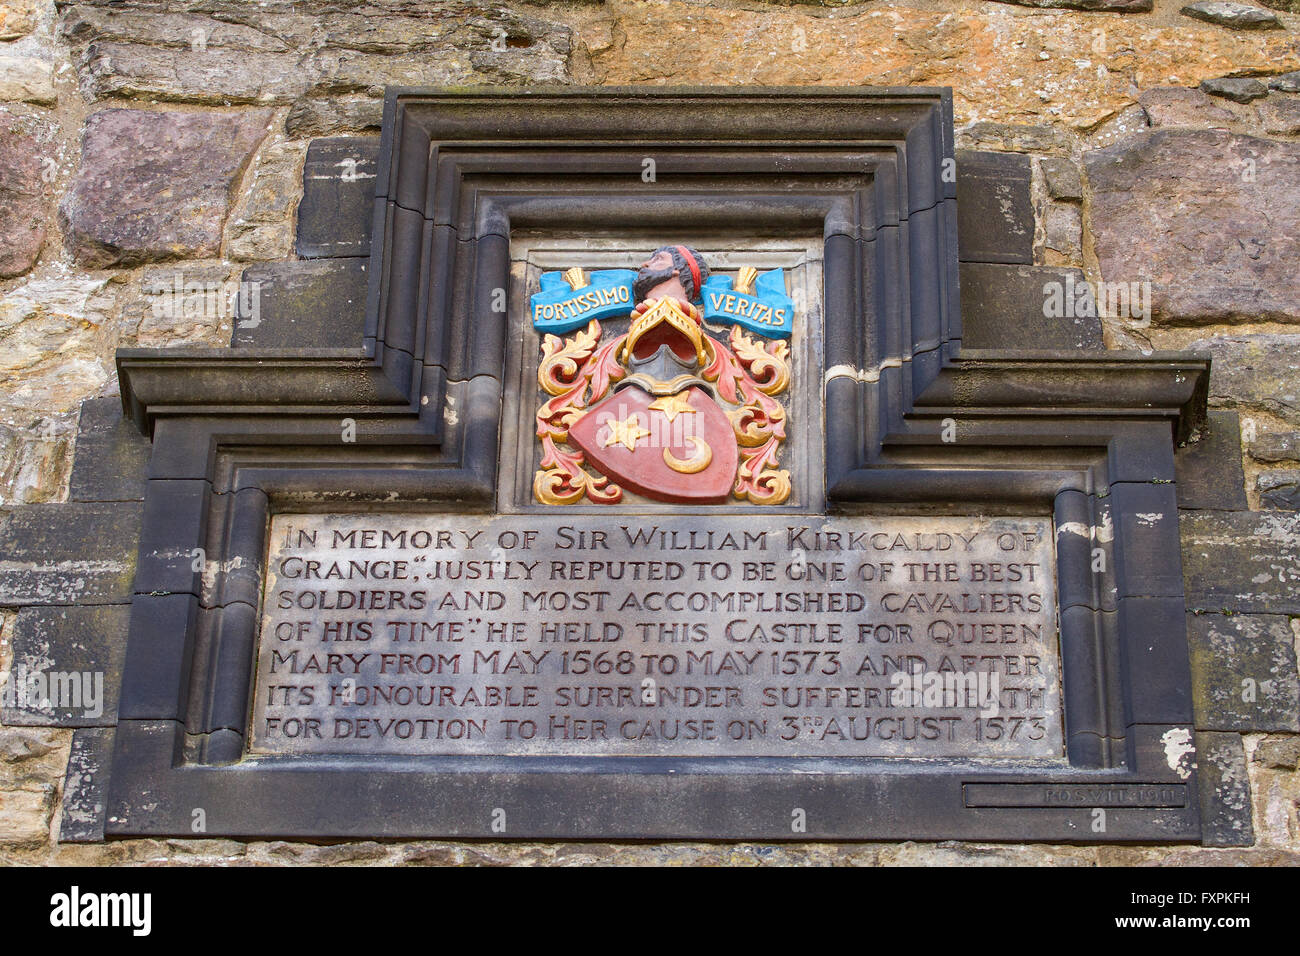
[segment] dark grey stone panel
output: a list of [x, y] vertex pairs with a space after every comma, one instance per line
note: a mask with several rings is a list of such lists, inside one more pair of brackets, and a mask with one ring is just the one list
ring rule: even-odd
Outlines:
[[1300, 615], [1300, 514], [1284, 512], [1237, 512], [1195, 511], [1183, 513], [1180, 523], [1187, 607], [1194, 610]]
[[1233, 411], [1211, 410], [1208, 414], [1206, 428], [1202, 430], [1198, 441], [1186, 444], [1176, 452], [1177, 500], [1180, 509], [1246, 510], [1248, 506], [1243, 471], [1239, 414]]
[[153, 595], [136, 595], [132, 603], [128, 648], [123, 671], [119, 715], [121, 721], [145, 719], [180, 719], [185, 713], [190, 693], [189, 675], [193, 651], [193, 634], [198, 612], [198, 598], [187, 594]]
[[[363, 339], [369, 259], [351, 258], [263, 264], [247, 269], [243, 274], [244, 287], [253, 291], [240, 296], [232, 337], [232, 346], [248, 348], [330, 348], [360, 347]], [[249, 309], [254, 300], [257, 308]]]
[[1031, 159], [1025, 154], [970, 151], [958, 151], [956, 155], [959, 257], [962, 262], [1009, 263], [1031, 264], [1033, 260], [1034, 216], [1031, 194]]
[[[1082, 287], [1085, 276], [1079, 269], [993, 263], [963, 262], [961, 266], [962, 342], [965, 347], [981, 349], [1104, 349], [1100, 319], [1095, 315], [1075, 315], [1072, 290]], [[1062, 306], [1058, 311], [1055, 296], [1059, 296]]]
[[115, 397], [88, 399], [82, 403], [68, 498], [73, 501], [97, 501], [142, 500], [144, 496], [144, 472], [149, 459], [150, 443], [131, 423], [123, 419], [121, 399]]
[[0, 720], [9, 725], [83, 727], [113, 725], [117, 718], [119, 681], [125, 654], [130, 607], [126, 603], [85, 606], [25, 607], [18, 613], [13, 632], [13, 663], [11, 674], [20, 685], [25, 676], [41, 674], [52, 692], [42, 700], [26, 693], [13, 705], [0, 708]]
[[1243, 741], [1240, 735], [1229, 733], [1199, 732], [1195, 736], [1202, 824], [1202, 843], [1208, 847], [1252, 846], [1254, 842], [1250, 781], [1247, 772]]
[[1249, 732], [1266, 731], [1300, 731], [1300, 685], [1293, 636], [1287, 616], [1267, 614], [1206, 614], [1187, 614], [1188, 637], [1197, 728], [1204, 730]]
[[129, 600], [136, 567], [136, 543], [140, 533], [142, 507], [136, 502], [112, 503], [70, 503], [25, 505], [0, 514], [0, 562], [6, 563], [7, 571], [0, 579], [0, 605], [12, 607], [39, 604], [120, 604]]
[[301, 258], [339, 257], [367, 257], [370, 252], [373, 202], [375, 198], [379, 149], [379, 137], [333, 137], [313, 140], [309, 145], [303, 172], [303, 197], [298, 206], [296, 250]]
[[74, 732], [64, 786], [61, 820], [58, 833], [59, 843], [98, 843], [104, 840], [105, 821], [107, 812], [108, 782], [112, 767], [112, 755], [115, 732], [112, 727], [80, 728]]

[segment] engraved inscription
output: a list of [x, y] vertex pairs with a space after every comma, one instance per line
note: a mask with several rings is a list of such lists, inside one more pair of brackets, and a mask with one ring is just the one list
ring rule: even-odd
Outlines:
[[465, 754], [732, 756], [1062, 757], [1062, 739], [1051, 523], [1039, 518], [841, 518], [770, 516], [690, 518], [430, 515], [277, 515], [272, 522], [255, 684], [250, 751], [258, 753]]

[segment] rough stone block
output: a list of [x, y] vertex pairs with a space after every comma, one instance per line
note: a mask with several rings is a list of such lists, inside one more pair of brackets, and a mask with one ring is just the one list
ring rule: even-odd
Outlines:
[[1258, 407], [1288, 421], [1300, 424], [1300, 335], [1263, 334], [1259, 335], [1219, 336], [1195, 341], [1187, 348], [1210, 353], [1213, 359], [1209, 388], [1209, 400], [1212, 405]]
[[1031, 196], [1031, 169], [1029, 157], [1013, 153], [957, 151], [957, 170], [959, 259], [964, 262], [979, 262], [1031, 264], [1033, 260], [1034, 217]]
[[0, 605], [11, 606], [70, 604], [119, 604], [129, 600], [136, 563], [136, 543], [140, 532], [142, 507], [133, 503], [69, 503], [26, 505], [0, 515], [0, 568]]
[[1225, 0], [1200, 0], [1181, 8], [1180, 12], [1186, 16], [1238, 30], [1282, 29], [1283, 25], [1274, 14], [1259, 7]]
[[53, 157], [50, 126], [37, 120], [0, 111], [0, 279], [23, 274], [35, 264], [46, 236], [46, 199], [42, 174], [45, 167], [42, 159]]
[[1300, 462], [1300, 432], [1284, 432], [1261, 435], [1249, 444], [1248, 451], [1253, 460], [1269, 463], [1290, 462]]
[[1273, 95], [1259, 103], [1257, 107], [1261, 124], [1269, 134], [1291, 136], [1300, 135], [1300, 97]]
[[0, 55], [0, 101], [18, 101], [50, 106], [58, 102], [53, 83], [53, 62], [39, 57]]
[[1269, 92], [1267, 86], [1254, 78], [1226, 77], [1202, 80], [1200, 89], [1211, 95], [1228, 99], [1240, 103], [1245, 103], [1267, 96]]
[[21, 699], [0, 709], [0, 720], [9, 725], [78, 727], [111, 725], [116, 721], [119, 685], [129, 621], [129, 604], [23, 608], [18, 614], [14, 630], [12, 673], [17, 681], [26, 680]]
[[1017, 5], [1053, 9], [1067, 9], [1091, 11], [1126, 12], [1149, 12], [1152, 8], [1154, 0], [999, 0], [999, 2], [1013, 3]]
[[140, 433], [133, 423], [123, 419], [120, 399], [115, 396], [88, 400], [82, 403], [70, 482], [69, 499], [76, 501], [142, 501], [144, 496], [145, 475], [151, 448], [149, 440]]
[[285, 133], [292, 137], [306, 137], [372, 129], [377, 130], [381, 127], [383, 106], [382, 100], [375, 98], [359, 99], [306, 99], [296, 102], [291, 108], [285, 121]]
[[276, 143], [265, 148], [258, 159], [251, 184], [232, 214], [227, 234], [227, 256], [236, 261], [261, 261], [289, 258], [293, 250], [294, 208], [299, 195], [299, 183], [305, 148], [302, 143]]
[[1199, 89], [1179, 87], [1156, 87], [1141, 91], [1137, 100], [1146, 113], [1150, 126], [1154, 128], [1187, 126], [1196, 128], [1233, 126], [1239, 122], [1237, 115], [1218, 104], [1205, 92]]
[[1213, 410], [1209, 412], [1206, 425], [1197, 441], [1189, 443], [1176, 452], [1177, 500], [1179, 509], [1247, 510], [1242, 459], [1239, 416], [1234, 412]]
[[37, 0], [4, 0], [0, 5], [0, 40], [10, 40], [20, 38], [31, 33], [35, 27], [37, 15]]
[[1079, 169], [1072, 160], [1061, 157], [1045, 157], [1039, 161], [1049, 196], [1054, 199], [1077, 202], [1083, 199], [1083, 188]]
[[266, 132], [271, 113], [263, 109], [229, 114], [111, 109], [91, 114], [86, 121], [79, 171], [59, 210], [67, 247], [79, 264], [93, 268], [137, 264], [182, 256], [214, 257], [220, 254], [222, 229], [237, 181]]
[[112, 728], [80, 728], [74, 734], [65, 779], [59, 835], [59, 843], [97, 843], [103, 841], [114, 732]]
[[240, 314], [235, 323], [232, 345], [246, 347], [360, 347], [364, 334], [367, 282], [369, 258], [351, 258], [268, 264], [246, 269], [243, 281], [256, 292], [257, 316]]
[[1189, 609], [1270, 614], [1300, 614], [1300, 514], [1276, 512], [1185, 511], [1180, 522], [1186, 598]]
[[1260, 741], [1253, 754], [1252, 761], [1270, 769], [1286, 769], [1295, 770], [1300, 768], [1300, 735], [1279, 734], [1267, 736]]
[[1198, 729], [1232, 731], [1300, 731], [1300, 679], [1297, 675], [1293, 636], [1286, 616], [1265, 614], [1188, 614], [1188, 640], [1193, 669], [1194, 702]]
[[297, 254], [303, 258], [360, 256], [369, 256], [373, 216], [379, 141], [372, 137], [340, 137], [314, 140], [309, 146], [303, 172], [303, 197], [298, 207]]
[[1249, 846], [1254, 843], [1250, 786], [1242, 738], [1238, 734], [1198, 732], [1195, 737], [1197, 753], [1198, 786], [1201, 810], [1202, 845], [1217, 847]]
[[118, 96], [227, 105], [234, 103], [289, 103], [306, 96], [321, 97], [362, 92], [378, 94], [384, 86], [458, 86], [478, 83], [569, 82], [573, 29], [559, 20], [456, 0], [439, 5], [436, 16], [418, 5], [384, 4], [381, 15], [348, 5], [313, 5], [299, 11], [276, 9], [252, 18], [242, 0], [217, 0], [194, 12], [169, 9], [104, 9], [96, 4], [75, 4], [65, 12], [60, 32], [78, 48], [77, 67], [83, 93], [90, 99]]
[[1150, 281], [1154, 322], [1194, 323], [1249, 321], [1300, 322], [1300, 271], [1293, 266], [1300, 257], [1300, 195], [1293, 186], [1300, 178], [1300, 143], [1278, 142], [1219, 131], [1162, 129], [1133, 136], [1118, 145], [1084, 154], [1093, 197], [1091, 216], [1101, 277], [1106, 282]]
[[48, 841], [50, 822], [53, 808], [54, 786], [48, 786], [40, 789], [0, 790], [0, 844], [12, 844], [20, 846], [42, 845]]
[[1300, 470], [1279, 470], [1263, 473], [1257, 476], [1257, 487], [1260, 497], [1262, 508], [1293, 511], [1300, 510]]
[[1037, 349], [1103, 349], [1101, 321], [1096, 315], [1073, 316], [1074, 295], [1067, 295], [1069, 290], [1084, 288], [1085, 275], [1078, 269], [987, 263], [961, 263], [960, 277], [964, 348], [1023, 348], [1026, 342], [1032, 342]]

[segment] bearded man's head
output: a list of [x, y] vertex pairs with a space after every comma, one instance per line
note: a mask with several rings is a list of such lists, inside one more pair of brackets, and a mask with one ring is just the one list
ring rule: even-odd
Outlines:
[[671, 245], [658, 248], [639, 269], [633, 288], [634, 300], [641, 303], [655, 287], [676, 278], [680, 280], [688, 301], [697, 299], [709, 274], [709, 269], [702, 256], [694, 248], [684, 245]]

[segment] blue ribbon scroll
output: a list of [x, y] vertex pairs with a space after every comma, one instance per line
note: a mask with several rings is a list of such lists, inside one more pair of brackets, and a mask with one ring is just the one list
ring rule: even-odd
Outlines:
[[771, 338], [789, 337], [792, 333], [794, 308], [793, 300], [786, 294], [783, 270], [777, 269], [757, 275], [753, 295], [732, 291], [733, 277], [714, 274], [705, 281], [702, 291], [703, 317], [706, 321], [729, 324], [737, 324], [750, 331]]
[[564, 333], [586, 326], [591, 320], [629, 315], [636, 304], [633, 300], [632, 289], [637, 273], [630, 269], [592, 271], [589, 284], [573, 291], [560, 271], [545, 272], [539, 277], [540, 291], [532, 295], [530, 300], [533, 322], [536, 329], [541, 332]]

